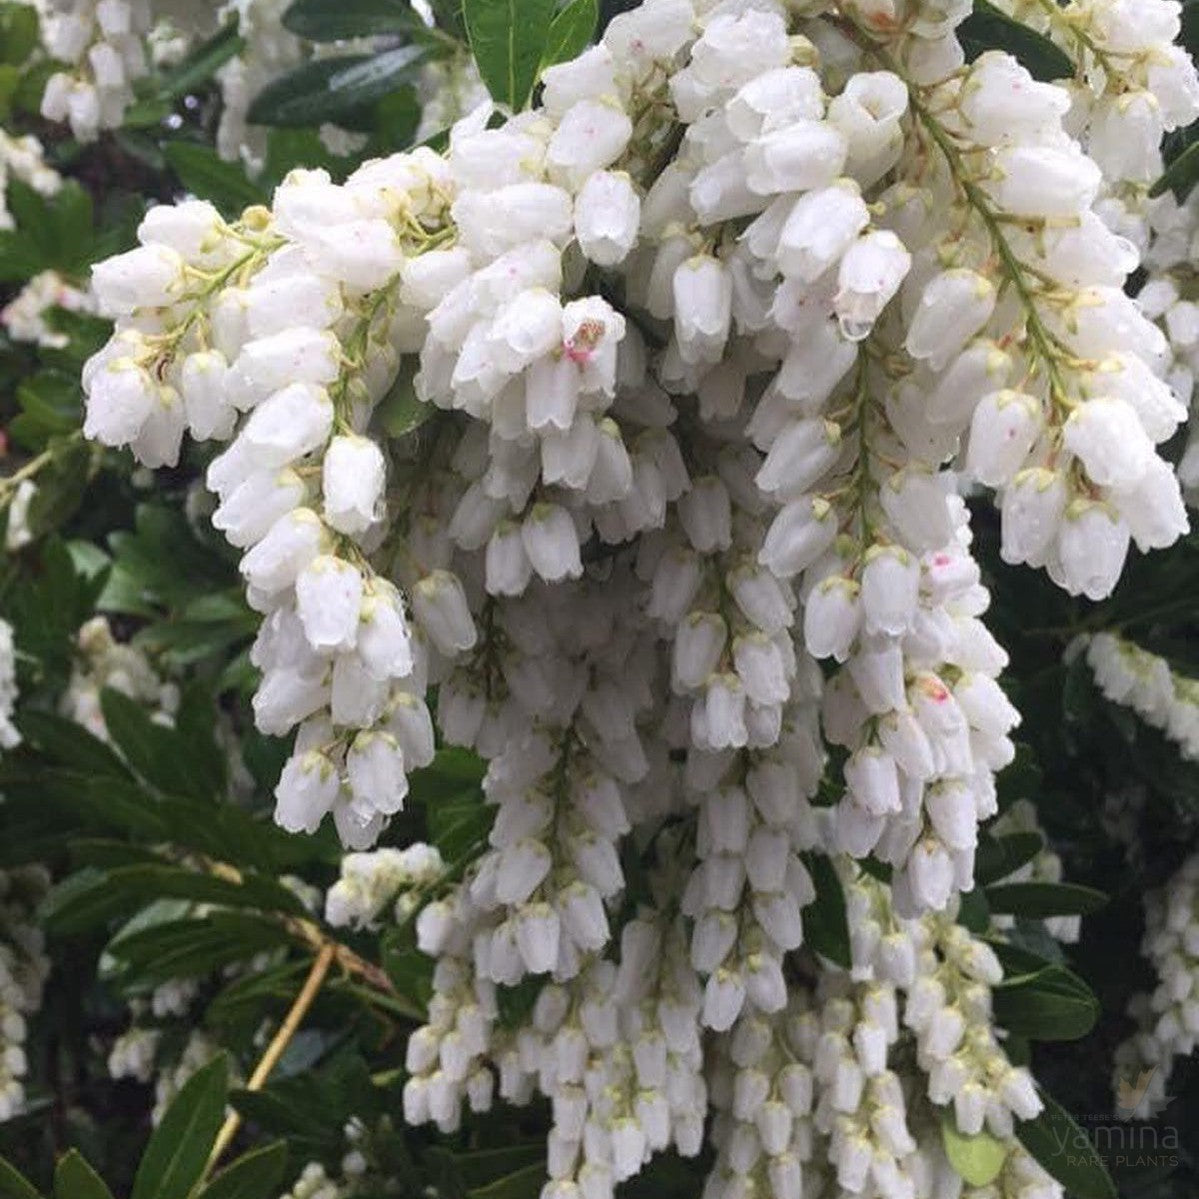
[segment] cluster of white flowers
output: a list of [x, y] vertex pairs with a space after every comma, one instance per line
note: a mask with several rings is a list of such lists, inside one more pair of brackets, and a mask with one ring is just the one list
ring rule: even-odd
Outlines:
[[20, 743], [20, 735], [12, 722], [18, 697], [18, 688], [16, 666], [16, 650], [12, 627], [6, 622], [0, 619], [0, 748], [11, 749]]
[[102, 129], [118, 128], [134, 96], [133, 83], [148, 72], [145, 38], [152, 25], [150, 0], [50, 0], [41, 22], [42, 43], [50, 59], [69, 68], [51, 75], [42, 97], [41, 114], [51, 121], [68, 122], [75, 138], [82, 142], [94, 141]]
[[[496, 811], [487, 846], [417, 919], [418, 944], [437, 959], [428, 1024], [410, 1039], [405, 1114], [452, 1131], [463, 1109], [545, 1094], [554, 1108], [546, 1199], [604, 1199], [660, 1148], [696, 1152], [708, 1103], [721, 1114], [713, 1199], [749, 1194], [757, 1169], [782, 1199], [797, 1195], [815, 1143], [846, 1191], [907, 1199], [943, 1168], [935, 1107], [1004, 1141], [1040, 1106], [1028, 1074], [1007, 1063], [989, 1014], [996, 959], [951, 919], [973, 879], [979, 822], [997, 813], [994, 773], [1010, 761], [1016, 715], [996, 680], [1008, 659], [981, 619], [987, 608], [958, 477], [1000, 491], [1005, 560], [1042, 566], [1072, 594], [1108, 595], [1133, 538], [1142, 549], [1168, 545], [1187, 525], [1175, 477], [1155, 451], [1186, 413], [1164, 380], [1163, 335], [1121, 290], [1138, 255], [1100, 219], [1103, 174], [1063, 124], [1072, 96], [993, 52], [967, 66], [954, 30], [966, 7], [844, 5], [804, 18], [777, 0], [650, 0], [611, 22], [599, 46], [545, 72], [540, 107], [498, 122], [487, 104], [456, 124], [444, 156], [422, 149], [363, 164], [342, 186], [303, 170], [232, 224], [200, 201], [150, 210], [134, 250], [95, 268], [93, 290], [118, 330], [85, 370], [88, 434], [153, 466], [175, 463], [183, 435], [232, 442], [209, 466], [215, 525], [241, 550], [250, 603], [266, 617], [252, 659], [263, 672], [254, 710], [264, 732], [300, 731], [276, 793], [283, 827], [313, 831], [330, 812], [347, 846], [368, 847], [405, 800], [408, 772], [429, 762], [436, 729], [489, 761], [483, 792]], [[851, 902], [856, 967], [847, 978], [808, 954], [817, 982], [790, 976], [815, 888], [810, 854], [836, 856]], [[328, 903], [336, 922], [371, 923], [441, 869], [421, 851], [351, 857]], [[671, 870], [654, 875], [653, 902], [628, 908], [628, 868], [668, 842]], [[1002, 1194], [1058, 1194], [1027, 1156], [1012, 1148]], [[531, 1018], [511, 1028], [500, 988], [539, 987]], [[853, 858], [891, 867], [890, 884], [856, 876]], [[777, 1077], [791, 1059], [807, 1064], [809, 1089]], [[719, 1043], [717, 1073], [705, 1071], [702, 1037]], [[901, 1050], [920, 1084], [887, 1069]]]
[[1071, 126], [1104, 175], [1104, 219], [1122, 233], [1143, 232], [1146, 191], [1162, 171], [1162, 134], [1189, 125], [1199, 114], [1199, 87], [1192, 62], [1178, 41], [1181, 24], [1181, 6], [1171, 0], [1139, 0], [1134, 6], [1117, 0], [1071, 0], [1051, 7], [1032, 0], [1001, 0], [1000, 7], [1057, 42], [1077, 65], [1076, 75], [1061, 82], [1074, 93]]
[[7, 506], [7, 522], [5, 526], [4, 548], [7, 553], [15, 553], [32, 542], [34, 535], [29, 523], [30, 508], [38, 490], [36, 482], [27, 477], [18, 483]]
[[322, 1164], [315, 1162], [307, 1164], [294, 1184], [280, 1199], [344, 1199], [353, 1194], [352, 1186], [343, 1180], [331, 1178]]
[[[1190, 408], [1194, 403], [1196, 379], [1199, 374], [1199, 270], [1199, 189], [1195, 189], [1182, 205], [1168, 192], [1151, 203], [1147, 211], [1151, 237], [1142, 261], [1148, 276], [1136, 299], [1145, 315], [1159, 323], [1168, 341], [1172, 359], [1167, 376], [1178, 398]], [[1199, 490], [1199, 430], [1192, 411], [1187, 447], [1177, 469], [1179, 477], [1192, 505]]]
[[1141, 949], [1156, 974], [1157, 984], [1152, 994], [1135, 996], [1129, 1010], [1139, 1027], [1137, 1032], [1116, 1053], [1115, 1085], [1125, 1097], [1131, 1091], [1138, 1099], [1137, 1105], [1124, 1114], [1148, 1119], [1164, 1101], [1174, 1058], [1190, 1056], [1199, 1044], [1199, 854], [1189, 857], [1161, 890], [1150, 892], [1145, 899], [1145, 933]]
[[1182, 756], [1190, 760], [1199, 760], [1199, 681], [1175, 673], [1164, 658], [1146, 651], [1127, 639], [1111, 633], [1101, 633], [1092, 637], [1086, 647], [1087, 661], [1104, 696], [1112, 702], [1132, 709], [1149, 724], [1160, 730], [1179, 746]]
[[[200, 1069], [223, 1052], [223, 1045], [207, 1032], [193, 1026], [198, 1016], [192, 1006], [200, 988], [191, 980], [178, 980], [161, 985], [146, 999], [135, 999], [129, 1004], [134, 1023], [112, 1041], [107, 1058], [108, 1073], [114, 1079], [129, 1079], [154, 1086], [154, 1103], [151, 1114], [153, 1124], [157, 1124], [187, 1081]], [[165, 1021], [186, 1018], [187, 1033], [181, 1048], [175, 1040], [164, 1035]]]
[[216, 143], [219, 154], [227, 160], [244, 160], [252, 167], [260, 165], [266, 148], [266, 130], [249, 128], [246, 117], [250, 104], [264, 86], [301, 62], [304, 57], [303, 41], [283, 27], [281, 19], [289, 5], [288, 0], [229, 0], [220, 11], [223, 22], [235, 17], [239, 35], [246, 43], [240, 53], [217, 71], [217, 79], [221, 89], [222, 105]]
[[41, 1006], [43, 989], [50, 967], [44, 948], [44, 937], [34, 914], [49, 890], [50, 876], [40, 864], [0, 871], [0, 1120], [7, 1120], [22, 1110], [25, 1099], [23, 1080], [28, 1068], [24, 1047], [27, 1035], [27, 1018]]
[[34, 275], [20, 291], [0, 312], [0, 321], [13, 341], [30, 342], [45, 348], [63, 348], [70, 343], [67, 335], [52, 328], [46, 319], [46, 313], [58, 307], [70, 312], [89, 313], [94, 311], [94, 305], [88, 292], [75, 286], [56, 270], [47, 270]]
[[349, 1150], [342, 1158], [339, 1175], [331, 1175], [320, 1162], [307, 1163], [289, 1190], [279, 1199], [350, 1199], [360, 1193], [376, 1196], [399, 1194], [403, 1189], [400, 1181], [393, 1177], [381, 1177], [378, 1171], [372, 1169], [363, 1150], [367, 1147], [367, 1131], [359, 1121], [352, 1121], [345, 1127], [345, 1135]]
[[62, 188], [62, 176], [45, 162], [43, 145], [32, 135], [17, 137], [0, 128], [0, 228], [5, 230], [14, 228], [14, 221], [7, 205], [7, 187], [10, 178], [18, 179], [43, 196], [52, 196]]
[[170, 1062], [155, 1069], [154, 1074], [155, 1099], [150, 1118], [155, 1125], [159, 1123], [172, 1103], [189, 1079], [207, 1064], [226, 1051], [219, 1041], [201, 1029], [191, 1029], [181, 1052]]
[[423, 843], [417, 843], [400, 850], [387, 848], [366, 852], [345, 854], [341, 859], [339, 880], [328, 890], [325, 899], [325, 918], [331, 926], [360, 928], [372, 925], [390, 908], [395, 920], [402, 921], [420, 907], [422, 893], [437, 883], [444, 875], [445, 865], [437, 849]]
[[146, 654], [135, 646], [117, 641], [106, 617], [96, 616], [87, 621], [80, 629], [76, 639], [77, 653], [68, 685], [60, 701], [61, 713], [101, 740], [109, 740], [101, 703], [101, 693], [105, 688], [117, 691], [146, 708], [156, 722], [171, 725], [179, 703], [178, 686], [164, 680]]
[[[843, 1192], [874, 1199], [921, 1199], [960, 1194], [962, 1185], [942, 1153], [938, 1110], [949, 1106], [963, 1133], [987, 1131], [1007, 1146], [1010, 1179], [997, 1194], [1060, 1196], [1063, 1192], [1013, 1141], [1014, 1121], [1034, 1116], [1041, 1107], [1029, 1072], [1008, 1062], [992, 1020], [990, 989], [1003, 975], [991, 949], [945, 914], [905, 920], [893, 908], [888, 887], [841, 861], [853, 940], [853, 970], [846, 972], [805, 956], [796, 962], [784, 1006], [772, 1012], [748, 1006], [727, 1031], [711, 1033], [706, 1058], [701, 1038], [705, 994], [695, 968], [686, 921], [659, 908], [644, 907], [623, 927], [618, 958], [596, 957], [572, 979], [544, 983], [529, 1014], [517, 1027], [500, 1023], [493, 984], [474, 975], [462, 894], [427, 908], [417, 924], [423, 947], [439, 952], [430, 1022], [409, 1041], [405, 1113], [410, 1122], [433, 1120], [446, 1132], [457, 1128], [464, 1099], [475, 1112], [490, 1107], [496, 1070], [500, 1097], [521, 1104], [540, 1091], [552, 1104], [545, 1199], [605, 1199], [655, 1152], [672, 1146], [685, 1157], [699, 1152], [709, 1103], [716, 1116], [711, 1135], [717, 1156], [704, 1193], [710, 1199], [757, 1193], [797, 1199], [835, 1177]], [[685, 845], [670, 839], [662, 850], [672, 865], [652, 880], [651, 889], [666, 899], [685, 875]]]

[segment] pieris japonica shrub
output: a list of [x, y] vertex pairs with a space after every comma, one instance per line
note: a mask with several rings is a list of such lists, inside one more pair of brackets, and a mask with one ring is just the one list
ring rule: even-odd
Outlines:
[[61, 1199], [608, 1199], [645, 1194], [726, 1199], [1162, 1199], [1195, 1195], [1199, 1084], [1199, 544], [1189, 530], [1199, 471], [1191, 404], [1199, 360], [1198, 9], [1169, 0], [647, 0], [233, 0], [221, 6], [142, 0], [0, 2], [0, 517], [0, 1193]]

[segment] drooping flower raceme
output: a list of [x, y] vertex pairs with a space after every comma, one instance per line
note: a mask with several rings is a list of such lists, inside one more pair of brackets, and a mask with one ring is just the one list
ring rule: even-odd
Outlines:
[[52, 196], [62, 188], [62, 177], [55, 169], [45, 162], [43, 145], [32, 135], [15, 137], [4, 130], [0, 130], [0, 194], [4, 194], [4, 200], [0, 204], [0, 229], [12, 229], [15, 223], [6, 203], [9, 178], [18, 179], [42, 196]]
[[[1066, 131], [1070, 95], [993, 52], [966, 66], [951, 12], [911, 3], [901, 16], [853, 4], [801, 20], [783, 3], [652, 0], [611, 22], [598, 46], [545, 72], [539, 107], [499, 121], [487, 104], [454, 125], [444, 155], [422, 149], [365, 164], [339, 186], [321, 171], [293, 171], [266, 207], [228, 223], [199, 201], [149, 211], [136, 250], [96, 267], [93, 290], [118, 329], [85, 371], [88, 434], [156, 466], [176, 462], [183, 434], [226, 444], [207, 469], [216, 525], [239, 550], [250, 603], [265, 618], [252, 655], [263, 676], [253, 705], [260, 729], [297, 740], [276, 792], [281, 825], [313, 831], [330, 812], [348, 847], [372, 845], [439, 737], [483, 756], [492, 821], [485, 848], [442, 881], [415, 920], [419, 946], [437, 959], [428, 1022], [408, 1042], [406, 1117], [455, 1130], [464, 1110], [546, 1096], [554, 1109], [546, 1199], [604, 1199], [658, 1150], [698, 1151], [706, 1112], [717, 1112], [712, 1196], [806, 1194], [805, 1171], [855, 1194], [907, 1199], [950, 1173], [940, 1142], [940, 1113], [1007, 1145], [1001, 1193], [1059, 1193], [1011, 1136], [1040, 1106], [1029, 1075], [1008, 1060], [990, 1013], [999, 960], [954, 920], [1018, 716], [997, 682], [1007, 657], [983, 622], [989, 599], [974, 558], [962, 480], [997, 490], [1006, 560], [1042, 566], [1071, 593], [1100, 598], [1114, 587], [1132, 538], [1144, 550], [1169, 544], [1187, 525], [1173, 473], [1156, 452], [1184, 414], [1163, 377], [1163, 335], [1122, 292], [1137, 250], [1103, 223], [1104, 171]], [[415, 866], [385, 854], [352, 859], [329, 899], [338, 922], [379, 921]], [[803, 925], [821, 873], [836, 869], [849, 896], [854, 960], [844, 971], [813, 954]], [[536, 1002], [515, 1026], [501, 1010], [502, 989], [524, 985]]]
[[1192, 1054], [1199, 1043], [1199, 857], [1190, 856], [1160, 891], [1148, 893], [1145, 900], [1145, 933], [1141, 949], [1156, 974], [1157, 985], [1151, 994], [1135, 996], [1129, 1010], [1139, 1027], [1134, 1036], [1117, 1050], [1115, 1081], [1119, 1099], [1126, 1093], [1121, 1083], [1138, 1096], [1136, 1108], [1124, 1112], [1127, 1117], [1152, 1118], [1156, 1104], [1164, 1102], [1174, 1060]]
[[20, 743], [20, 735], [12, 722], [18, 695], [16, 668], [16, 654], [12, 627], [0, 619], [0, 748], [11, 749]]
[[68, 67], [51, 75], [43, 92], [41, 112], [49, 120], [69, 123], [73, 135], [82, 142], [94, 141], [101, 130], [119, 127], [126, 109], [134, 99], [133, 84], [148, 72], [145, 39], [152, 23], [149, 0], [52, 0], [41, 23], [43, 45], [50, 60]]
[[1114, 634], [1104, 633], [1093, 636], [1086, 647], [1087, 661], [1104, 696], [1114, 703], [1131, 708], [1149, 724], [1158, 729], [1179, 746], [1182, 757], [1193, 760], [1199, 757], [1199, 682], [1174, 672], [1165, 659], [1142, 649], [1130, 641]]
[[49, 891], [50, 878], [43, 866], [31, 865], [0, 872], [0, 1119], [8, 1120], [23, 1110], [25, 1100], [24, 1079], [28, 1067], [24, 1046], [27, 1035], [27, 1019], [41, 1006], [43, 989], [51, 965], [44, 951], [44, 935], [36, 920], [35, 911]]

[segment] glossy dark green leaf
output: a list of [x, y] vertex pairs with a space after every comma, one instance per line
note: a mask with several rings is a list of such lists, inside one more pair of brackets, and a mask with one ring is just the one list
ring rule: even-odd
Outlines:
[[121, 984], [128, 989], [152, 987], [172, 979], [197, 977], [211, 974], [230, 964], [247, 961], [258, 953], [289, 944], [289, 935], [280, 923], [247, 913], [233, 912], [215, 912], [201, 917], [177, 919], [122, 933], [108, 944], [107, 951], [115, 964]]
[[483, 80], [494, 99], [516, 111], [523, 109], [529, 100], [547, 45], [555, 7], [554, 0], [464, 0], [463, 8], [470, 45]]
[[1100, 1014], [1100, 1002], [1083, 980], [1063, 966], [1051, 965], [1033, 973], [1008, 979], [993, 988], [992, 993], [996, 1023], [1011, 1033], [1040, 1041], [1075, 1040], [1087, 1035], [1093, 1028]]
[[174, 730], [154, 722], [146, 710], [121, 692], [106, 688], [101, 693], [101, 708], [109, 735], [127, 762], [140, 777], [153, 786], [167, 792], [194, 793], [197, 780], [189, 765], [189, 756], [185, 739]]
[[88, 445], [74, 438], [61, 438], [50, 442], [49, 451], [52, 455], [49, 465], [39, 475], [37, 489], [30, 501], [27, 518], [30, 531], [36, 538], [58, 530], [77, 512], [84, 498], [89, 481], [88, 466], [92, 452]]
[[550, 25], [542, 61], [542, 68], [573, 59], [585, 50], [594, 37], [599, 16], [598, 0], [572, 0], [555, 15]]
[[70, 875], [54, 886], [40, 909], [42, 920], [49, 933], [55, 936], [70, 936], [102, 926], [122, 917], [127, 917], [136, 908], [138, 901], [111, 885], [107, 871], [90, 867]]
[[411, 33], [419, 23], [412, 9], [404, 0], [295, 0], [283, 15], [283, 26], [298, 36], [314, 42], [333, 41], [352, 38]]
[[112, 1192], [95, 1171], [77, 1150], [71, 1149], [58, 1160], [54, 1176], [54, 1189], [55, 1199], [113, 1199]]
[[1173, 192], [1179, 203], [1185, 201], [1199, 180], [1199, 140], [1195, 140], [1171, 162], [1169, 166], [1153, 185], [1150, 191], [1151, 196], [1161, 195], [1168, 190]]
[[0, 6], [0, 63], [25, 66], [39, 39], [39, 16], [36, 6], [20, 2], [6, 2]]
[[546, 1169], [544, 1163], [536, 1162], [515, 1172], [467, 1192], [466, 1199], [537, 1199], [545, 1183]]
[[275, 1199], [287, 1162], [287, 1144], [282, 1140], [251, 1151], [234, 1161], [198, 1193], [196, 1199]]
[[990, 912], [983, 889], [976, 886], [973, 890], [961, 894], [957, 921], [964, 927], [976, 935], [983, 935], [988, 929], [990, 922]]
[[64, 767], [72, 767], [90, 775], [104, 776], [127, 781], [133, 778], [127, 766], [111, 748], [77, 723], [52, 713], [29, 709], [19, 714], [18, 725], [24, 740]]
[[86, 869], [70, 876], [54, 888], [43, 907], [43, 917], [51, 930], [59, 935], [69, 935], [100, 926], [155, 899], [179, 899], [228, 907], [277, 912], [288, 915], [305, 915], [305, 909], [293, 893], [273, 879], [246, 872], [241, 883], [167, 864], [136, 863], [106, 870]]
[[405, 998], [411, 1000], [417, 1011], [425, 1011], [432, 994], [433, 959], [419, 952], [412, 942], [410, 929], [391, 928], [386, 931], [381, 941], [381, 956], [382, 964], [398, 993]]
[[1001, 811], [1005, 810], [1013, 803], [1021, 799], [1035, 800], [1040, 793], [1043, 783], [1042, 771], [1033, 748], [1024, 742], [1017, 742], [1014, 760], [998, 774], [997, 779], [998, 802]]
[[1044, 848], [1044, 838], [1037, 832], [1021, 832], [998, 836], [986, 835], [980, 839], [976, 855], [975, 874], [976, 885], [986, 886], [1007, 877], [1031, 860]]
[[174, 141], [164, 146], [164, 154], [168, 164], [188, 191], [198, 198], [210, 201], [227, 217], [236, 217], [245, 207], [264, 202], [266, 195], [247, 177], [240, 164], [223, 161], [211, 147], [194, 142]]
[[162, 76], [159, 85], [159, 95], [166, 98], [175, 98], [186, 95], [210, 80], [221, 66], [238, 55], [245, 46], [245, 42], [238, 34], [236, 21], [231, 21]]
[[830, 859], [824, 855], [806, 854], [804, 859], [816, 889], [816, 897], [803, 911], [804, 938], [806, 946], [837, 964], [849, 969], [852, 963], [846, 906], [843, 888]]
[[421, 46], [401, 46], [376, 55], [352, 55], [312, 60], [273, 81], [256, 96], [249, 109], [248, 119], [251, 123], [286, 126], [305, 126], [350, 117], [414, 79], [428, 50]]
[[130, 1199], [182, 1199], [189, 1194], [202, 1175], [224, 1116], [228, 1087], [228, 1060], [222, 1053], [189, 1079], [167, 1110], [151, 1137], [136, 1174]]
[[1004, 51], [1013, 55], [1037, 80], [1048, 81], [1070, 78], [1076, 71], [1069, 56], [1049, 38], [1010, 16], [986, 0], [974, 0], [973, 12], [956, 30], [966, 52], [967, 60], [972, 60], [988, 50]]
[[1072, 1199], [1117, 1199], [1117, 1190], [1103, 1162], [1103, 1152], [1096, 1149], [1076, 1122], [1050, 1095], [1042, 1091], [1043, 1111], [1035, 1119], [1017, 1124], [1017, 1137], [1026, 1149], [1050, 1175], [1063, 1184]]
[[21, 1173], [4, 1158], [0, 1158], [0, 1199], [42, 1199], [41, 1195]]
[[986, 888], [986, 895], [992, 913], [1038, 919], [1058, 916], [1089, 915], [1103, 908], [1108, 902], [1108, 896], [1097, 889], [1076, 884], [1033, 882], [1021, 882], [993, 885]]

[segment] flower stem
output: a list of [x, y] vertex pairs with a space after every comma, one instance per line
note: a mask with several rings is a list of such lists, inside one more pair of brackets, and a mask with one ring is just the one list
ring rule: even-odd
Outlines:
[[[257, 1091], [261, 1089], [291, 1042], [319, 993], [330, 968], [336, 957], [337, 945], [327, 941], [316, 955], [303, 985], [281, 1025], [247, 1083], [246, 1090]], [[235, 1111], [227, 1117], [219, 1131], [206, 1167], [204, 1177], [208, 1177], [235, 1137], [241, 1125], [241, 1115]]]

